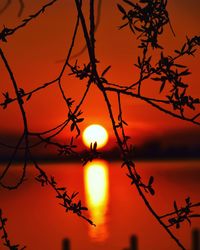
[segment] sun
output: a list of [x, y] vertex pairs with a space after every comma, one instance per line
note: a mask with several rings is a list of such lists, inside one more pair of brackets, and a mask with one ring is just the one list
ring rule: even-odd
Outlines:
[[93, 143], [97, 142], [97, 148], [101, 148], [106, 145], [106, 144], [108, 140], [108, 133], [104, 127], [98, 124], [93, 124], [89, 126], [83, 131], [83, 136], [82, 136], [84, 144], [89, 147], [90, 147], [90, 144]]

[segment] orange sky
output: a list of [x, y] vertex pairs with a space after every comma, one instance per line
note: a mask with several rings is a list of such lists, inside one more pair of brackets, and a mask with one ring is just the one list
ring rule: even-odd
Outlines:
[[[25, 91], [29, 91], [38, 86], [55, 78], [59, 72], [62, 66], [62, 62], [58, 62], [65, 58], [71, 39], [76, 16], [75, 2], [71, 0], [66, 1], [59, 1], [45, 11], [45, 13], [32, 22], [26, 27], [18, 31], [13, 35], [9, 37], [7, 43], [1, 43], [1, 47], [6, 55], [18, 83]], [[107, 76], [111, 82], [120, 82], [130, 83], [138, 78], [133, 66], [136, 61], [138, 53], [136, 46], [135, 38], [128, 29], [118, 30], [118, 26], [122, 24], [121, 16], [115, 4], [123, 1], [108, 0], [110, 1], [102, 1], [102, 9], [101, 20], [96, 35], [96, 55], [100, 62], [99, 68], [100, 72], [109, 65], [113, 65]], [[197, 129], [194, 125], [172, 118], [137, 100], [126, 97], [122, 99], [125, 119], [129, 125], [127, 129], [128, 134], [141, 138], [146, 136], [161, 135], [171, 130], [188, 128]], [[30, 128], [34, 131], [42, 131], [55, 126], [67, 118], [67, 109], [59, 91], [58, 85], [54, 85], [45, 90], [35, 94], [25, 106], [28, 118]], [[198, 35], [200, 22], [198, 11], [200, 7], [200, 2], [197, 0], [175, 0], [169, 2], [170, 15], [172, 24], [176, 33], [175, 39], [167, 26], [166, 30], [166, 34], [162, 41], [168, 52], [180, 47], [184, 41], [185, 35], [191, 36]], [[90, 91], [87, 99], [81, 109], [86, 120], [82, 123], [82, 128], [92, 123], [98, 123], [104, 125], [110, 132], [111, 126], [106, 108], [101, 94], [94, 85]], [[21, 117], [17, 105], [12, 104], [5, 110], [0, 109], [0, 130], [10, 132], [19, 132], [21, 125]], [[72, 98], [77, 102], [82, 95], [86, 85], [85, 81], [79, 82], [72, 76], [68, 76], [69, 71], [67, 71], [63, 80], [63, 84], [67, 96]], [[187, 79], [191, 84], [191, 93], [198, 97], [200, 92], [200, 87], [198, 77], [198, 73], [200, 57], [198, 52], [196, 58], [190, 57], [183, 61], [188, 64], [193, 74]], [[18, 4], [16, 0], [10, 6], [0, 17], [1, 26], [15, 27], [19, 23], [21, 19], [17, 18]], [[1, 76], [0, 92], [4, 93], [8, 90], [12, 97], [14, 95], [9, 79], [2, 62], [0, 62]], [[42, 5], [49, 1], [37, 1], [25, 0], [25, 7], [22, 18], [24, 18], [38, 10]], [[80, 29], [74, 52], [78, 52], [84, 45], [84, 40]], [[86, 50], [79, 58], [79, 63], [88, 63]], [[116, 106], [117, 100], [115, 96], [111, 97], [114, 110], [117, 111]], [[84, 7], [86, 7], [89, 1], [84, 1]], [[149, 94], [153, 93], [149, 88], [147, 90]], [[73, 63], [75, 59], [70, 62]], [[1, 96], [0, 100], [3, 101]]]

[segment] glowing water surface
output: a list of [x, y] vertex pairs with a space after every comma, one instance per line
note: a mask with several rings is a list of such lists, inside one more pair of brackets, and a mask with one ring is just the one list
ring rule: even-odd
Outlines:
[[[26, 245], [28, 250], [61, 250], [61, 243], [63, 238], [69, 238], [71, 243], [71, 250], [121, 250], [129, 247], [129, 239], [132, 234], [137, 235], [139, 243], [139, 250], [178, 250], [177, 246], [155, 220], [146, 208], [133, 185], [130, 185], [130, 181], [126, 174], [126, 170], [120, 167], [120, 162], [107, 163], [103, 162], [95, 162], [83, 167], [77, 163], [64, 163], [40, 164], [49, 175], [53, 175], [57, 181], [60, 187], [65, 186], [69, 194], [75, 191], [80, 191], [76, 201], [80, 200], [84, 206], [88, 206], [89, 210], [85, 215], [94, 220], [97, 226], [94, 228], [81, 218], [72, 213], [66, 213], [64, 208], [59, 205], [60, 200], [55, 198], [56, 194], [49, 186], [42, 187], [34, 178], [39, 174], [31, 165], [27, 170], [27, 181], [15, 191], [7, 191], [1, 188], [0, 191], [0, 207], [3, 211], [4, 216], [8, 218], [7, 225], [10, 239], [14, 243], [19, 243], [21, 246]], [[155, 179], [154, 184], [154, 188], [156, 192], [155, 196], [148, 196], [149, 199], [156, 211], [160, 214], [172, 211], [174, 199], [180, 207], [185, 204], [185, 198], [190, 196], [192, 201], [196, 202], [200, 200], [200, 161], [186, 161], [172, 162], [169, 161], [165, 162], [138, 162], [136, 165], [144, 181], [148, 182], [149, 176], [153, 175]], [[183, 242], [187, 250], [191, 250], [191, 230], [196, 227], [200, 228], [200, 223], [199, 219], [194, 219], [191, 226], [187, 223], [183, 223], [180, 230], [172, 230]], [[8, 181], [14, 181], [20, 174], [23, 166], [19, 165], [13, 167], [10, 172]]]
[[89, 233], [92, 239], [96, 240], [97, 241], [104, 241], [108, 236], [108, 234], [106, 222], [106, 216], [108, 201], [108, 167], [106, 163], [102, 161], [95, 161], [93, 162], [88, 164], [84, 169], [84, 181], [86, 193], [86, 204], [90, 212], [90, 214], [91, 220], [95, 222], [96, 226], [97, 227], [89, 227]]

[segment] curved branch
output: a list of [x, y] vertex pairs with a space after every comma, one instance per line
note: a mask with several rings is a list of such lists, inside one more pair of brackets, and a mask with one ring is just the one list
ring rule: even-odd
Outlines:
[[[12, 164], [13, 161], [20, 146], [24, 137], [24, 133], [20, 138], [17, 144], [15, 145], [17, 146], [12, 146], [13, 149], [14, 147], [14, 151], [11, 157], [10, 156], [10, 160], [3, 172], [0, 176], [0, 180], [3, 179], [9, 169]], [[6, 146], [8, 146], [7, 144]], [[11, 147], [10, 145], [9, 147]]]
[[[98, 1], [97, 14], [97, 18], [95, 26], [95, 32], [96, 32], [100, 23], [101, 17], [101, 12], [102, 0], [100, 0]], [[79, 51], [73, 55], [72, 55], [71, 59], [76, 58], [82, 54], [87, 50], [87, 44], [85, 44], [85, 46]]]
[[[94, 75], [96, 80], [95, 82], [97, 86], [103, 95], [105, 100], [113, 128], [114, 133], [115, 135], [122, 154], [123, 154], [123, 158], [127, 161], [126, 165], [130, 175], [132, 175], [132, 171], [127, 158], [126, 160], [126, 155], [125, 151], [123, 147], [123, 144], [116, 128], [115, 120], [113, 114], [112, 107], [109, 99], [102, 83], [100, 80], [96, 67], [96, 63], [94, 45], [92, 41], [93, 39], [94, 33], [89, 37], [88, 31], [82, 11], [81, 7], [78, 0], [74, 0], [76, 1], [77, 10], [79, 14], [85, 39], [87, 44], [88, 52], [90, 59], [90, 60], [92, 67], [92, 71]], [[180, 242], [164, 223], [161, 220], [157, 214], [149, 203], [142, 191], [138, 183], [136, 181], [136, 187], [139, 193], [142, 198], [148, 209], [156, 219], [159, 223], [166, 231], [170, 236], [182, 250], [185, 250], [184, 246], [180, 243]], [[90, 12], [92, 8], [93, 8], [94, 0], [90, 0]], [[90, 27], [93, 27], [94, 22], [94, 17], [90, 17], [90, 23], [93, 23]], [[91, 33], [91, 28], [90, 31]]]
[[109, 87], [104, 87], [105, 91], [109, 91], [118, 93], [118, 92], [122, 94], [126, 95], [142, 100], [146, 102], [152, 106], [165, 113], [169, 115], [177, 118], [183, 120], [193, 123], [197, 125], [200, 125], [200, 122], [194, 120], [200, 116], [200, 114], [198, 114], [191, 118], [188, 118], [178, 114], [174, 113], [173, 112], [162, 107], [157, 104], [158, 103], [168, 104], [171, 103], [167, 100], [162, 100], [151, 98], [146, 97], [135, 94], [131, 92], [129, 92], [125, 90], [121, 90]]
[[51, 6], [56, 2], [59, 0], [52, 0], [52, 1], [44, 5], [40, 10], [33, 14], [28, 17], [29, 18], [24, 19], [22, 23], [14, 28], [7, 28], [5, 27], [0, 33], [0, 40], [4, 41], [5, 42], [7, 41], [7, 37], [12, 35], [20, 29], [26, 26], [33, 20], [39, 16], [41, 14], [45, 12], [46, 8], [50, 7]]

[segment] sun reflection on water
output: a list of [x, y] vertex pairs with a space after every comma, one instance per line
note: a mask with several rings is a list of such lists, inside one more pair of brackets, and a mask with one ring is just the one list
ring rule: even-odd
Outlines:
[[86, 194], [86, 201], [88, 209], [89, 209], [90, 215], [91, 220], [96, 224], [96, 227], [89, 227], [89, 234], [92, 239], [96, 241], [104, 241], [108, 236], [108, 234], [106, 222], [106, 216], [108, 201], [108, 168], [107, 164], [103, 161], [94, 161], [91, 163], [87, 164], [85, 168], [84, 169], [84, 179]]

